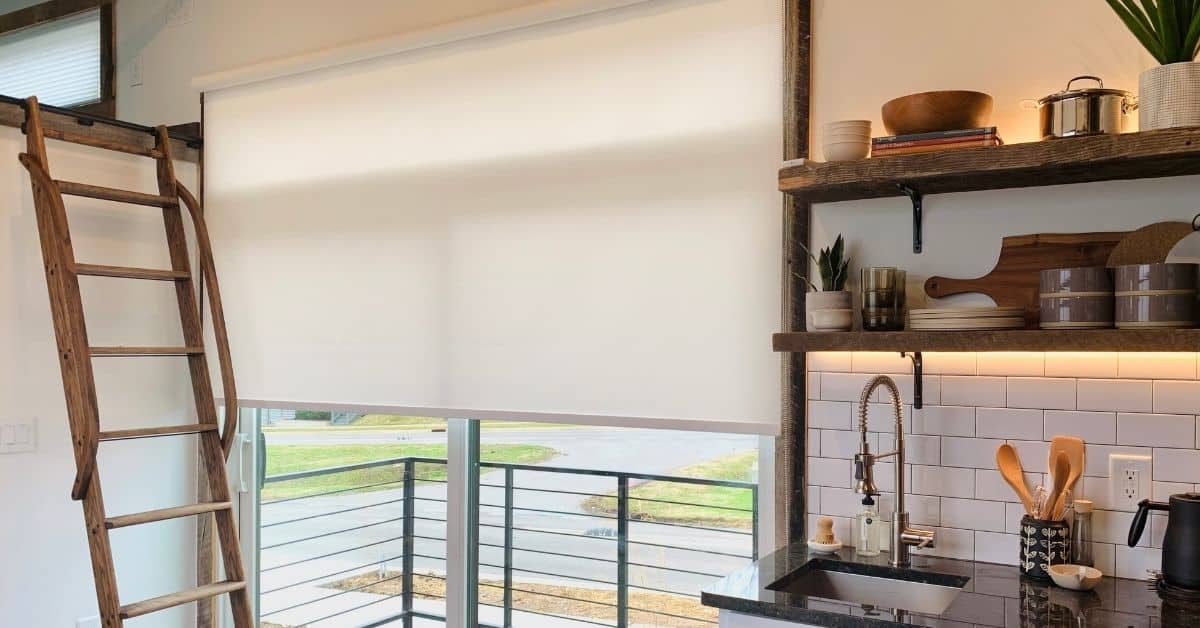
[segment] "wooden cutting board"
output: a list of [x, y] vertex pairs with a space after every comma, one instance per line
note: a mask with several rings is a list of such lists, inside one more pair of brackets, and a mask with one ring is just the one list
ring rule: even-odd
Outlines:
[[931, 277], [923, 284], [929, 297], [939, 298], [962, 293], [982, 293], [992, 298], [998, 306], [1022, 306], [1026, 312], [1026, 327], [1037, 328], [1039, 316], [1040, 271], [1045, 269], [1090, 266], [1106, 266], [1110, 253], [1129, 232], [1097, 232], [1070, 234], [1035, 234], [1004, 237], [998, 261], [990, 273], [975, 279], [957, 279], [937, 276]]

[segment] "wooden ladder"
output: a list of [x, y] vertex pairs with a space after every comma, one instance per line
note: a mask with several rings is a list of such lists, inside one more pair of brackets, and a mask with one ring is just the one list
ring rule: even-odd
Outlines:
[[[229, 593], [236, 628], [253, 628], [246, 581], [225, 465], [234, 438], [238, 413], [226, 332], [208, 234], [198, 202], [175, 177], [167, 128], [154, 128], [154, 148], [137, 146], [44, 127], [36, 97], [25, 101], [26, 152], [18, 157], [30, 175], [77, 470], [71, 497], [82, 501], [102, 628], [121, 628], [125, 620]], [[120, 603], [109, 537], [109, 530], [196, 515], [215, 516], [226, 580], [125, 605]], [[202, 503], [111, 517], [105, 511], [96, 459], [99, 444], [110, 441], [197, 434], [202, 468], [206, 473], [210, 500]], [[184, 356], [188, 363], [198, 418], [196, 424], [111, 431], [101, 431], [92, 359], [130, 356]], [[90, 276], [174, 282], [185, 341], [182, 347], [90, 347], [77, 277]], [[76, 263], [63, 198], [64, 194], [161, 208], [172, 268], [161, 270]], [[153, 158], [157, 163], [158, 194], [148, 194], [51, 179], [45, 145], [45, 137]], [[218, 428], [218, 412], [208, 370], [196, 284], [190, 265], [181, 205], [189, 211], [196, 238], [203, 281], [208, 294], [226, 406], [223, 433]]]

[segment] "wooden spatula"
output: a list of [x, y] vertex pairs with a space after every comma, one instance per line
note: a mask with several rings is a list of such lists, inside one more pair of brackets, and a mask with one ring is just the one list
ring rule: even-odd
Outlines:
[[1045, 504], [1038, 516], [1040, 519], [1049, 520], [1054, 513], [1055, 507], [1059, 499], [1063, 494], [1070, 473], [1071, 465], [1067, 454], [1063, 452], [1059, 452], [1051, 469], [1053, 476], [1053, 486], [1048, 496]]
[[1077, 437], [1069, 436], [1057, 436], [1052, 439], [1049, 451], [1049, 457], [1048, 461], [1052, 470], [1059, 453], [1066, 454], [1068, 459], [1069, 470], [1063, 493], [1054, 504], [1050, 514], [1056, 519], [1061, 517], [1066, 507], [1067, 492], [1071, 491], [1081, 476], [1085, 467], [1085, 445], [1083, 440]]
[[997, 449], [996, 458], [998, 467], [1003, 478], [1014, 490], [1024, 506], [1027, 514], [1038, 516], [1034, 511], [1034, 501], [1025, 482], [1022, 466], [1017, 452], [1011, 444], [1004, 443]]

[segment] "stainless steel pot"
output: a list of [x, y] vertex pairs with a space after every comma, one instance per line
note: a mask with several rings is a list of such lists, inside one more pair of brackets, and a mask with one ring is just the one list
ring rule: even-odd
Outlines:
[[[1124, 131], [1126, 117], [1137, 108], [1137, 100], [1131, 93], [1123, 90], [1104, 88], [1102, 80], [1098, 77], [1085, 75], [1075, 77], [1069, 81], [1065, 90], [1042, 98], [1037, 101], [1042, 139], [1103, 134], [1118, 134]], [[1080, 80], [1093, 80], [1099, 87], [1072, 89], [1072, 83]]]

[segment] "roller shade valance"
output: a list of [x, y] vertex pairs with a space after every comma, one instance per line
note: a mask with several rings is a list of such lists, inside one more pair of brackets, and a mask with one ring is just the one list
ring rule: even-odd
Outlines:
[[206, 93], [206, 199], [241, 395], [248, 404], [356, 409], [445, 417], [551, 421], [774, 433], [779, 427], [779, 360], [769, 342], [779, 322], [781, 205], [773, 174], [780, 157], [781, 29], [778, 3], [726, 0], [711, 2], [655, 2], [446, 46]]

